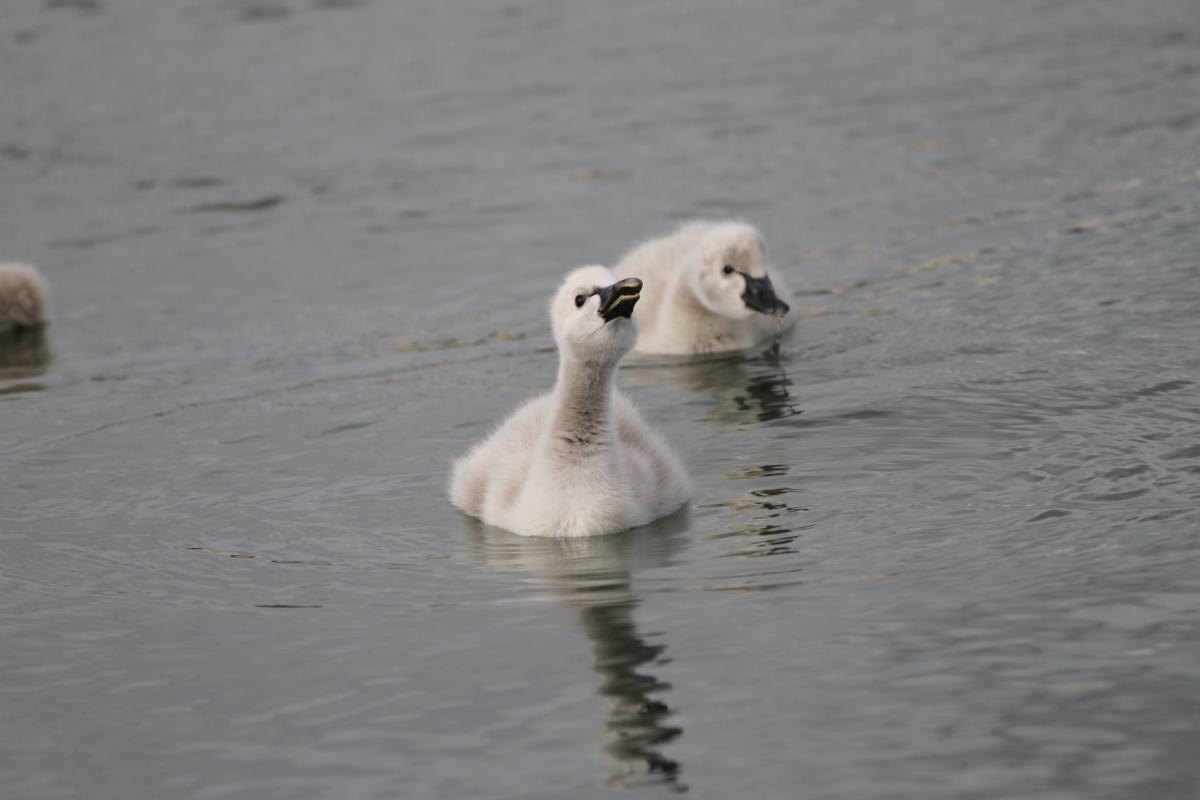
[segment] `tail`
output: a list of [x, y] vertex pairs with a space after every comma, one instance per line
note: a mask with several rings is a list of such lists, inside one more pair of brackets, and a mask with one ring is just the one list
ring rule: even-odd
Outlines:
[[9, 325], [21, 327], [34, 327], [42, 325], [46, 322], [46, 312], [48, 297], [48, 287], [38, 270], [31, 265], [20, 263], [0, 263], [0, 329]]

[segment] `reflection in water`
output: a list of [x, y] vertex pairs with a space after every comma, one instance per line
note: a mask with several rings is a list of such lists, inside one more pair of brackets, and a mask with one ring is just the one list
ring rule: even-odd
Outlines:
[[[707, 541], [730, 539], [736, 543], [733, 549], [726, 552], [724, 557], [760, 557], [797, 553], [793, 543], [800, 531], [807, 530], [812, 525], [798, 525], [791, 521], [797, 513], [808, 511], [806, 507], [789, 503], [787, 496], [794, 493], [794, 489], [784, 486], [750, 490], [732, 499], [703, 505], [702, 508], [723, 509], [735, 514], [735, 520], [725, 526], [723, 532], [706, 536]], [[782, 465], [764, 465], [760, 467], [741, 468], [727, 472], [726, 477], [732, 480], [770, 476], [786, 475], [789, 469]]]
[[33, 327], [16, 327], [0, 331], [0, 380], [19, 379], [33, 377], [44, 373], [51, 360], [51, 355], [45, 326]]
[[784, 366], [784, 359], [777, 345], [760, 352], [751, 351], [718, 357], [694, 357], [666, 360], [631, 362], [632, 368], [624, 373], [627, 385], [674, 385], [688, 391], [710, 395], [716, 399], [717, 405], [704, 417], [705, 421], [727, 424], [745, 424], [797, 416], [804, 412], [795, 405], [789, 389], [793, 383]]
[[610, 776], [609, 782], [632, 786], [642, 776], [662, 779], [682, 789], [678, 782], [680, 763], [662, 755], [657, 749], [682, 734], [681, 728], [664, 724], [672, 712], [666, 703], [650, 696], [665, 692], [671, 686], [650, 675], [637, 672], [638, 667], [658, 661], [666, 645], [649, 645], [638, 633], [631, 613], [638, 603], [632, 599], [627, 602], [600, 604], [580, 609], [580, 622], [592, 645], [593, 670], [604, 679], [597, 693], [606, 700], [605, 723], [607, 738], [606, 751], [621, 768]]
[[681, 793], [687, 789], [680, 781], [681, 763], [664, 756], [659, 749], [682, 734], [682, 729], [666, 723], [673, 712], [662, 696], [671, 687], [647, 671], [656, 663], [663, 663], [664, 644], [649, 644], [639, 632], [632, 613], [640, 601], [630, 582], [635, 569], [665, 565], [682, 544], [680, 534], [688, 524], [686, 510], [647, 526], [614, 536], [573, 539], [525, 538], [467, 519], [472, 555], [496, 569], [525, 572], [536, 586], [545, 588], [556, 602], [577, 612], [580, 626], [592, 646], [592, 670], [603, 678], [597, 694], [604, 699], [605, 751], [615, 763], [607, 782], [628, 787], [654, 783], [664, 784]]

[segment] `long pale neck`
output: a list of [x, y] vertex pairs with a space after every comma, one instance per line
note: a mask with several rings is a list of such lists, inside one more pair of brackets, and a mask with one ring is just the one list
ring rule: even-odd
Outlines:
[[612, 408], [616, 362], [610, 363], [576, 360], [564, 355], [559, 367], [552, 421], [550, 426], [551, 444], [556, 451], [575, 458], [581, 458], [607, 448], [613, 437]]

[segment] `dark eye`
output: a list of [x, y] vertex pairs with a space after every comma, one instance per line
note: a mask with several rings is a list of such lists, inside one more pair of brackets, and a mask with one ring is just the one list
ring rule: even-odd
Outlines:
[[731, 265], [725, 265], [722, 270], [725, 275], [731, 275], [734, 271], [734, 267]]
[[575, 296], [574, 301], [576, 307], [582, 307], [586, 301], [586, 295], [580, 294]]

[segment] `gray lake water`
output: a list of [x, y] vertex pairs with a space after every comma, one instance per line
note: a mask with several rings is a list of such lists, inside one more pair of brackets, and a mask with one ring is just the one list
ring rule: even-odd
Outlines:
[[[0, 784], [3, 798], [581, 798], [693, 796], [699, 798], [1195, 798], [1200, 790], [1200, 14], [1195, 0], [1143, 2], [891, 0], [601, 3], [306, 0], [5, 0], [0, 7], [0, 258], [39, 262], [56, 292], [47, 334], [0, 338]], [[581, 263], [612, 263], [634, 242], [695, 217], [746, 217], [765, 232], [776, 268], [798, 291], [799, 328], [777, 349], [717, 359], [629, 360], [619, 382], [686, 460], [698, 489], [690, 509], [647, 529], [585, 542], [531, 541], [479, 525], [453, 511], [442, 494], [450, 460], [555, 376], [545, 305], [562, 273]]]

